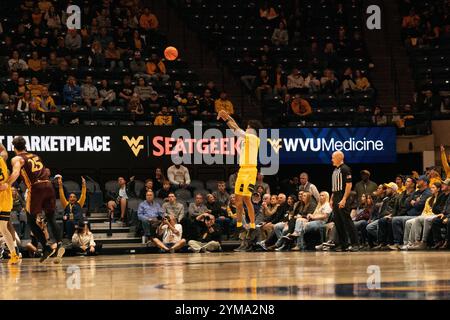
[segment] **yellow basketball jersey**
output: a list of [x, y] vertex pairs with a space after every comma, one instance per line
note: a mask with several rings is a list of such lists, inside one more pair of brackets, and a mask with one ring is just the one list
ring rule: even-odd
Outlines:
[[[12, 210], [13, 202], [12, 192], [11, 187], [9, 187], [5, 190], [0, 192], [0, 212], [9, 212]], [[3, 158], [1, 156], [0, 158], [0, 184], [4, 183], [8, 180], [9, 176], [7, 165]]]
[[258, 162], [258, 152], [260, 143], [260, 139], [256, 135], [252, 134], [246, 132], [241, 146], [241, 152], [240, 156], [239, 163], [241, 167], [256, 167]]

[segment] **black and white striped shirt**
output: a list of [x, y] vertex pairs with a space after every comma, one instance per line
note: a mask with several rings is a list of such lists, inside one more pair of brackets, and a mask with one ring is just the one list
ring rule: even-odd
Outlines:
[[344, 193], [345, 189], [346, 183], [351, 183], [352, 181], [351, 168], [344, 164], [342, 164], [334, 170], [332, 177], [332, 192], [335, 193]]

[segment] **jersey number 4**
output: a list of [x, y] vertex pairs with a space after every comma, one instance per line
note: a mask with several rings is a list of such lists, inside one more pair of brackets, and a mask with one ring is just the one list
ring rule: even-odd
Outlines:
[[33, 157], [34, 158], [30, 158], [28, 161], [31, 165], [31, 170], [32, 172], [36, 172], [42, 170], [43, 168], [43, 164], [38, 157]]

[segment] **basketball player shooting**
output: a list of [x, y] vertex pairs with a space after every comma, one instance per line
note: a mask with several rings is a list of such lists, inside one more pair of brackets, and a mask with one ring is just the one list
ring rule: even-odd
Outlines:
[[225, 121], [229, 127], [237, 137], [242, 138], [242, 142], [240, 148], [240, 154], [239, 163], [240, 167], [238, 172], [235, 186], [235, 190], [237, 213], [237, 230], [239, 233], [244, 231], [243, 223], [244, 209], [244, 202], [247, 208], [250, 221], [249, 228], [246, 235], [246, 242], [241, 249], [244, 250], [250, 249], [256, 237], [255, 214], [251, 198], [255, 188], [257, 173], [257, 162], [260, 140], [257, 135], [258, 130], [262, 128], [261, 122], [254, 120], [249, 120], [246, 131], [242, 130], [235, 121], [224, 109], [218, 112], [217, 120], [221, 119]]
[[[11, 161], [12, 171], [7, 183], [10, 187], [15, 182], [20, 175], [25, 184], [28, 189], [28, 195], [26, 208], [27, 214], [27, 220], [31, 230], [43, 247], [43, 254], [40, 260], [42, 263], [57, 252], [57, 259], [53, 262], [60, 263], [61, 259], [65, 252], [65, 249], [62, 244], [61, 232], [55, 221], [56, 198], [54, 189], [48, 177], [48, 171], [44, 165], [41, 158], [34, 154], [27, 152], [25, 139], [22, 137], [15, 137], [12, 142], [16, 156]], [[36, 219], [43, 210], [49, 225], [58, 245], [56, 251], [50, 247], [42, 230], [36, 223]]]

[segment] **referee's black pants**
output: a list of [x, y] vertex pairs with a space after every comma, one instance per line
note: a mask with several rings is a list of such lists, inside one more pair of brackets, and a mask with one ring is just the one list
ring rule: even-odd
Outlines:
[[347, 241], [348, 238], [347, 235], [348, 234], [352, 246], [356, 246], [359, 244], [357, 232], [354, 223], [351, 218], [351, 209], [348, 200], [344, 208], [339, 208], [339, 203], [342, 199], [342, 195], [333, 194], [333, 214], [335, 226], [339, 239], [339, 243], [342, 248], [346, 248], [348, 246]]

